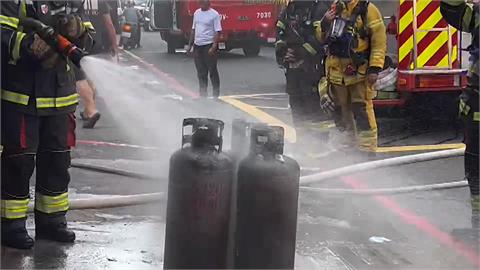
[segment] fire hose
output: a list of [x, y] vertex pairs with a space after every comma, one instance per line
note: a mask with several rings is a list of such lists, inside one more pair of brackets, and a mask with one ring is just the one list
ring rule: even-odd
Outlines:
[[[389, 188], [363, 189], [355, 189], [318, 188], [305, 186], [324, 181], [328, 179], [373, 169], [423, 162], [441, 159], [456, 157], [463, 155], [465, 149], [454, 149], [448, 150], [424, 153], [391, 158], [352, 165], [301, 177], [300, 182], [301, 186], [299, 191], [314, 192], [336, 195], [367, 195], [390, 194], [397, 194], [448, 189], [464, 187], [467, 186], [467, 181], [458, 181], [426, 185]], [[92, 209], [109, 208], [130, 206], [148, 204], [166, 200], [167, 194], [163, 192], [129, 195], [117, 195], [105, 196], [101, 198], [75, 199], [70, 200], [70, 210], [83, 209]], [[153, 179], [151, 175], [145, 174], [104, 166], [95, 166], [72, 161], [72, 167], [125, 176], [148, 179]], [[29, 210], [33, 209], [33, 205], [29, 205]]]
[[410, 155], [379, 160], [357, 164], [336, 169], [301, 177], [300, 182], [301, 185], [308, 185], [321, 182], [328, 179], [359, 172], [375, 169], [415, 163], [435, 160], [460, 156], [464, 154], [465, 149], [453, 149], [449, 150], [430, 152], [420, 154]]

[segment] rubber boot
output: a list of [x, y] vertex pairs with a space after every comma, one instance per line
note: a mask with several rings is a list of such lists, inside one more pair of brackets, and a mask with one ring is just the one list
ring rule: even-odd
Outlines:
[[30, 237], [26, 229], [26, 218], [16, 219], [11, 220], [2, 218], [1, 227], [1, 244], [4, 246], [20, 249], [28, 249], [32, 248], [34, 244], [34, 240]]
[[62, 212], [50, 214], [46, 214], [39, 211], [35, 211], [35, 223], [36, 239], [44, 239], [58, 242], [71, 243], [75, 242], [75, 234], [72, 230], [68, 230], [66, 218], [65, 216], [66, 212]]

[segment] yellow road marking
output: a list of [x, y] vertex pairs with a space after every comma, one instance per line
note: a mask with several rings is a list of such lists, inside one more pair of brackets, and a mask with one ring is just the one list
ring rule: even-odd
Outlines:
[[284, 127], [285, 133], [285, 138], [288, 142], [292, 143], [296, 143], [296, 133], [294, 128], [288, 125], [279, 119], [261, 110], [256, 107], [238, 100], [234, 98], [227, 96], [222, 96], [224, 97], [219, 97], [219, 99], [245, 112], [260, 121], [271, 125], [280, 126]]
[[376, 151], [378, 153], [400, 152], [424, 151], [429, 150], [435, 150], [456, 149], [463, 148], [466, 146], [462, 143], [458, 143], [456, 144], [449, 144], [427, 145], [418, 145], [402, 146], [382, 147], [378, 147]]
[[280, 96], [280, 97], [288, 95], [285, 93], [265, 93], [263, 94], [251, 94], [235, 95], [231, 95], [227, 96], [235, 99], [244, 98], [254, 98], [261, 97], [276, 96]]
[[[239, 109], [252, 116], [258, 120], [262, 122], [266, 123], [270, 125], [282, 126], [285, 130], [285, 137], [288, 142], [292, 143], [296, 143], [296, 136], [295, 129], [277, 118], [261, 110], [255, 106], [246, 103], [239, 100], [232, 96], [224, 96], [219, 98], [223, 101]], [[432, 150], [430, 151], [439, 150], [452, 149], [465, 148], [465, 145], [462, 143], [457, 143], [453, 144], [424, 145], [389, 146], [391, 147], [378, 147], [376, 151], [378, 153], [405, 152], [424, 151]], [[332, 128], [336, 126], [333, 124], [327, 127]]]
[[[285, 130], [285, 137], [288, 142], [292, 143], [296, 143], [296, 134], [295, 129], [277, 118], [261, 110], [255, 106], [248, 104], [237, 99], [238, 98], [255, 97], [265, 95], [281, 95], [281, 93], [270, 93], [268, 94], [238, 95], [239, 96], [225, 96], [219, 97], [219, 99], [245, 112], [260, 121], [271, 125], [282, 126]], [[380, 153], [397, 152], [426, 151], [427, 150], [439, 150], [450, 149], [465, 148], [465, 145], [461, 143], [455, 144], [422, 145], [401, 146], [381, 147], [377, 148], [376, 152]], [[127, 51], [124, 51], [138, 60], [143, 60], [139, 57]], [[335, 124], [331, 124], [327, 128], [334, 128]], [[0, 145], [0, 154], [3, 148]]]

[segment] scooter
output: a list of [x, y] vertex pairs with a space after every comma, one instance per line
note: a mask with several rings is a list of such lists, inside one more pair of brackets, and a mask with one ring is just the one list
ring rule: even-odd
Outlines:
[[128, 23], [124, 23], [122, 27], [122, 31], [120, 41], [120, 45], [126, 50], [130, 50], [131, 48], [135, 48], [136, 44], [136, 41], [138, 33], [138, 29], [137, 25]]

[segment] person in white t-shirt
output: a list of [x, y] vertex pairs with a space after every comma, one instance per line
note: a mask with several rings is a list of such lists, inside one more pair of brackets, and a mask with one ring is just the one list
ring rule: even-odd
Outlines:
[[220, 91], [220, 81], [217, 66], [217, 59], [218, 41], [219, 35], [222, 30], [221, 23], [221, 18], [218, 12], [210, 7], [210, 0], [199, 0], [200, 8], [196, 10], [194, 14], [189, 44], [187, 50], [188, 54], [194, 47], [194, 52], [195, 64], [199, 81], [199, 88], [200, 96], [207, 97], [208, 77], [209, 73], [213, 87], [213, 97], [218, 98]]

